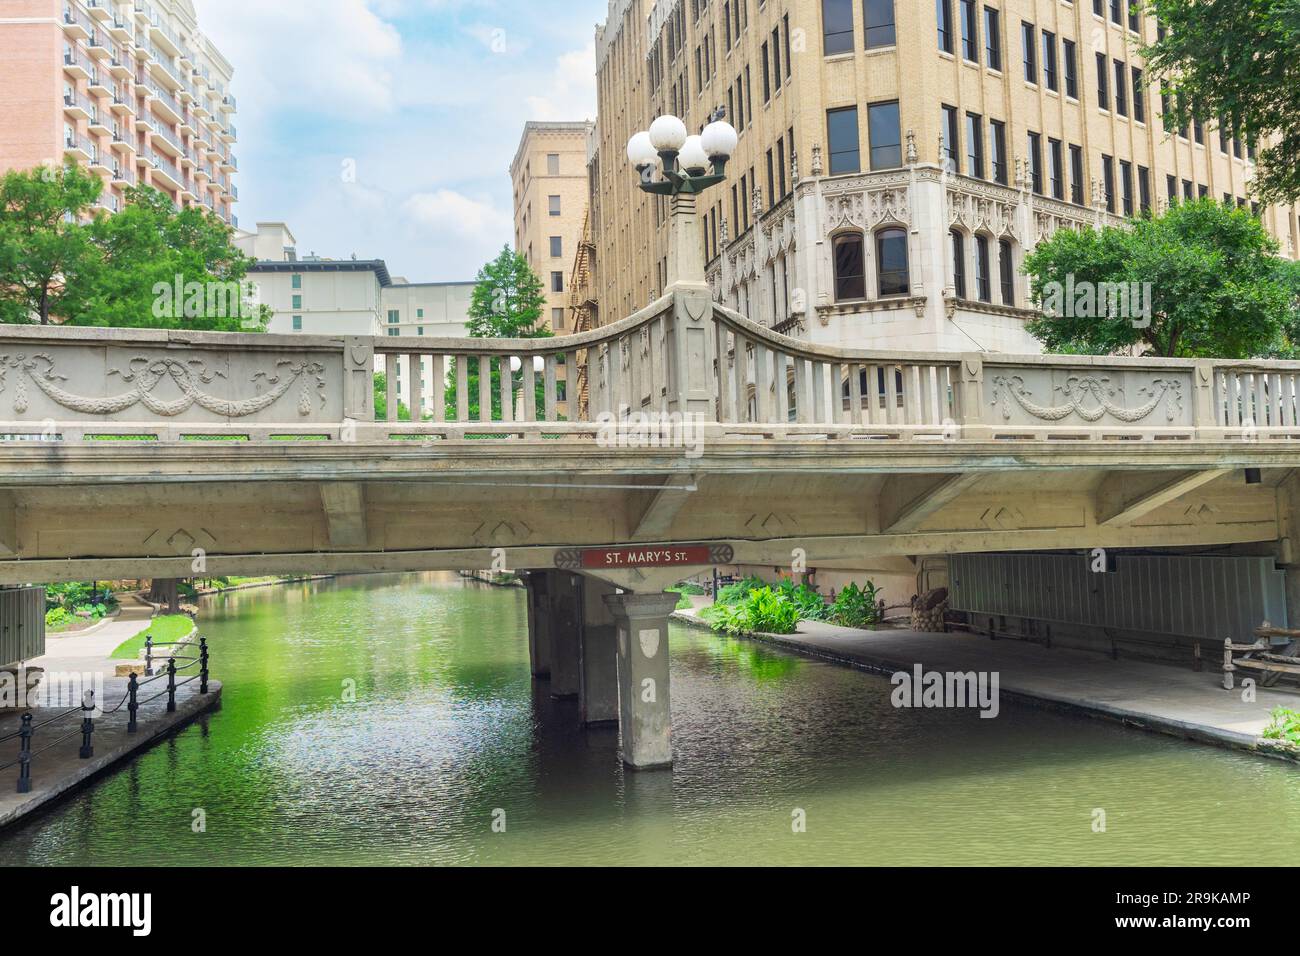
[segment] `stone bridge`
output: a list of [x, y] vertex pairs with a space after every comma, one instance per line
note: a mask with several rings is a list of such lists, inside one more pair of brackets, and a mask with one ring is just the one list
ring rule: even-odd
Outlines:
[[[548, 339], [502, 340], [206, 334], [173, 331], [5, 327], [0, 339], [0, 584], [126, 577], [482, 568], [501, 564], [534, 572], [535, 644], [555, 614], [596, 622], [608, 597], [625, 638], [639, 631], [648, 650], [669, 609], [661, 586], [725, 556], [738, 564], [788, 566], [796, 548], [816, 567], [855, 568], [868, 556], [1021, 550], [1235, 546], [1292, 561], [1293, 470], [1300, 462], [1300, 363], [866, 351], [816, 346], [777, 334], [715, 304], [704, 288], [684, 283], [632, 317], [589, 333]], [[387, 368], [389, 412], [395, 410], [398, 356], [455, 386], [453, 395], [411, 396], [427, 421], [376, 420], [373, 375]], [[558, 660], [557, 693], [582, 682], [570, 654], [534, 649], [539, 674]], [[599, 549], [671, 550], [675, 566], [656, 569], [647, 554], [614, 560]], [[635, 766], [665, 762], [662, 734], [647, 751], [627, 751]], [[583, 712], [609, 717], [588, 693]]]

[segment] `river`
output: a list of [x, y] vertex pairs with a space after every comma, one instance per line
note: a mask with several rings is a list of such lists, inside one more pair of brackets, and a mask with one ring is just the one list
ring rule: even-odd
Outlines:
[[[579, 730], [574, 702], [552, 702], [528, 674], [523, 592], [464, 581], [454, 574], [355, 577], [227, 593], [205, 599], [200, 620], [224, 687], [222, 707], [33, 821], [0, 836], [0, 864], [155, 865], [368, 864], [1214, 864], [1295, 863], [1300, 845], [1300, 773], [1291, 765], [1004, 702], [999, 718], [979, 719], [975, 711], [894, 709], [888, 680], [741, 640], [720, 638], [674, 626], [670, 637], [676, 765], [672, 772], [627, 772], [618, 760], [616, 729]], [[1105, 811], [1105, 832], [1093, 832], [1097, 810]]]

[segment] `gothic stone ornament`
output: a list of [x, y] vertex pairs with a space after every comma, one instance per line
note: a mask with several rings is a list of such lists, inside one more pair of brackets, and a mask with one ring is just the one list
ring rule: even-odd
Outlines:
[[1059, 422], [1075, 413], [1086, 422], [1097, 422], [1108, 414], [1119, 421], [1127, 423], [1139, 422], [1148, 417], [1164, 402], [1167, 421], [1173, 422], [1182, 411], [1181, 383], [1175, 380], [1155, 379], [1149, 385], [1139, 388], [1140, 393], [1150, 397], [1146, 404], [1130, 409], [1111, 400], [1122, 394], [1122, 387], [1112, 386], [1107, 376], [1070, 376], [1065, 384], [1053, 387], [1067, 400], [1064, 404], [1053, 406], [1038, 405], [1031, 400], [1032, 392], [1026, 389], [1022, 376], [998, 376], [993, 378], [994, 391], [991, 405], [1000, 406], [1004, 420], [1010, 420], [1012, 400], [1031, 416], [1042, 421]]
[[[302, 381], [297, 410], [301, 416], [311, 415], [316, 396], [323, 407], [326, 402], [324, 368], [320, 363], [284, 359], [276, 362], [276, 374], [257, 371], [250, 380], [272, 386], [269, 391], [249, 399], [229, 400], [210, 395], [200, 388], [225, 375], [221, 370], [209, 371], [202, 359], [151, 358], [136, 356], [129, 361], [126, 370], [110, 369], [107, 375], [119, 377], [134, 388], [115, 396], [96, 398], [81, 396], [65, 390], [59, 383], [68, 381], [68, 376], [56, 373], [56, 361], [46, 353], [36, 353], [29, 359], [23, 354], [0, 356], [0, 392], [4, 391], [8, 369], [27, 372], [27, 379], [20, 377], [15, 387], [14, 408], [21, 415], [30, 406], [25, 384], [28, 379], [50, 399], [64, 408], [87, 415], [112, 415], [141, 404], [155, 415], [171, 418], [183, 414], [195, 405], [221, 417], [240, 418], [264, 411], [289, 392], [296, 382]], [[153, 391], [164, 379], [170, 379], [182, 393], [180, 398], [169, 400], [158, 398]]]

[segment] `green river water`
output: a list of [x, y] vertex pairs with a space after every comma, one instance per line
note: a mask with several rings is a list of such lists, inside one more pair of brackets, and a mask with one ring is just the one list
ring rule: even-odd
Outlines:
[[[980, 720], [975, 711], [894, 709], [886, 679], [753, 644], [674, 627], [671, 637], [675, 770], [635, 774], [619, 763], [616, 730], [580, 731], [574, 702], [554, 702], [529, 678], [523, 592], [469, 583], [452, 574], [357, 577], [237, 592], [206, 599], [201, 618], [224, 689], [223, 707], [0, 840], [0, 864], [744, 864], [1210, 864], [1295, 863], [1300, 855], [1300, 772], [1295, 766], [1004, 702], [998, 719]], [[1093, 810], [1106, 810], [1107, 832], [1093, 833]], [[195, 809], [204, 810], [206, 832], [191, 832]], [[806, 832], [792, 832], [795, 811], [804, 811]]]

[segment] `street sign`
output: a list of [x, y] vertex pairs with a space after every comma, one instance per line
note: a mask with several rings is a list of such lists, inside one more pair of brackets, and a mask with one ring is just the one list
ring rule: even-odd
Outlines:
[[732, 563], [735, 551], [730, 545], [676, 544], [590, 549], [567, 549], [556, 552], [556, 568], [567, 570], [598, 570], [690, 566], [703, 566]]

